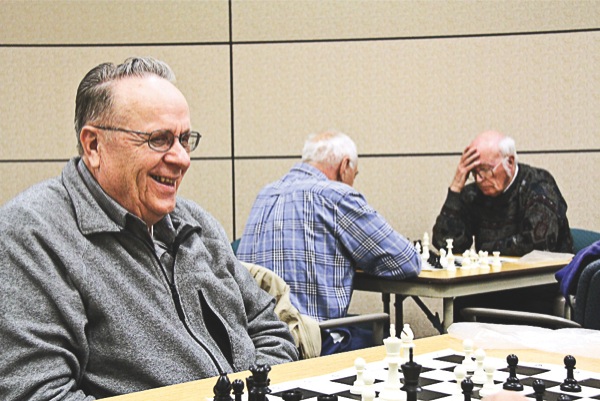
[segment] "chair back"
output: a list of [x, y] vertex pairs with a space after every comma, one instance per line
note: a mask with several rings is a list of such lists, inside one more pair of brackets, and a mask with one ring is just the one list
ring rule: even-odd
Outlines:
[[573, 250], [575, 254], [579, 252], [582, 249], [590, 245], [595, 242], [600, 240], [600, 232], [576, 228], [571, 228], [571, 233], [573, 240]]
[[584, 328], [600, 330], [600, 259], [587, 265], [583, 270], [578, 281], [573, 319]]

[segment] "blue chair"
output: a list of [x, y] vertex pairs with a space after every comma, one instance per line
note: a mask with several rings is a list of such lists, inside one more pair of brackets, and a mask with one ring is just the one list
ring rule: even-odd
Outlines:
[[571, 232], [573, 240], [573, 247], [574, 253], [578, 253], [579, 251], [595, 242], [600, 241], [600, 232], [577, 228], [571, 228]]
[[234, 253], [235, 254], [237, 255], [237, 250], [239, 246], [241, 239], [242, 238], [238, 238], [231, 242], [231, 245]]

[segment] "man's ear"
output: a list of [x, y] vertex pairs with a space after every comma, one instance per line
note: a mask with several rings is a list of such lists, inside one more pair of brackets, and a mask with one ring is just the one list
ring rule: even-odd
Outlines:
[[348, 171], [350, 163], [350, 158], [348, 157], [344, 157], [341, 162], [338, 169], [339, 181], [343, 182], [347, 182], [345, 180], [348, 173]]
[[98, 131], [92, 127], [84, 126], [81, 131], [80, 136], [80, 141], [82, 146], [83, 152], [83, 156], [88, 162], [90, 168], [95, 169], [99, 167], [100, 162], [100, 158], [98, 150], [99, 146], [98, 135]]

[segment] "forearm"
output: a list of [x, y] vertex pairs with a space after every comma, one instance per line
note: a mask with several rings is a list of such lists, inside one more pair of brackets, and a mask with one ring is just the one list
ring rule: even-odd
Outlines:
[[290, 332], [288, 326], [277, 317], [274, 312], [275, 301], [272, 301], [260, 312], [253, 317], [249, 322], [249, 327], [248, 331], [256, 349], [256, 364], [268, 364], [273, 365], [298, 360], [298, 355], [297, 350]]

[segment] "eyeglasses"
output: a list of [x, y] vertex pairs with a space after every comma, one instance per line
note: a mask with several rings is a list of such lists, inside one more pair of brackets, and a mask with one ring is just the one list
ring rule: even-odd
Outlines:
[[146, 142], [151, 149], [158, 152], [168, 152], [172, 147], [176, 138], [185, 150], [189, 153], [197, 147], [202, 135], [199, 132], [193, 131], [186, 132], [176, 136], [170, 130], [156, 130], [149, 133], [139, 131], [107, 126], [92, 126], [95, 128], [103, 130], [129, 133], [147, 137]]
[[503, 163], [506, 158], [503, 158], [499, 163], [492, 167], [481, 167], [477, 169], [473, 169], [471, 172], [472, 176], [474, 180], [478, 180], [477, 179], [478, 176], [481, 180], [486, 179], [490, 179], [494, 177], [496, 168]]

